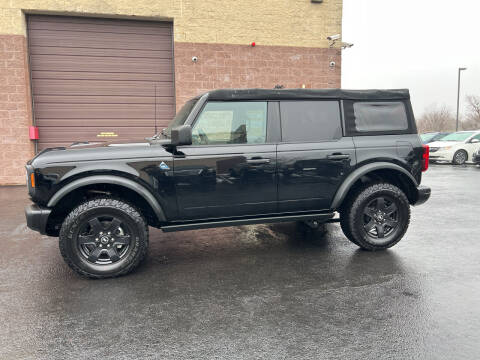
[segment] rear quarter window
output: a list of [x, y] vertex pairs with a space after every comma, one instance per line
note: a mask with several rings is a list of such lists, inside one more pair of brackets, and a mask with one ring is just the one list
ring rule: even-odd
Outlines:
[[403, 101], [347, 101], [345, 104], [345, 120], [347, 133], [354, 135], [366, 135], [370, 133], [381, 134], [397, 134], [414, 132], [409, 120], [408, 109]]
[[354, 102], [355, 129], [360, 132], [379, 131], [404, 130], [408, 129], [408, 120], [404, 104], [401, 102]]

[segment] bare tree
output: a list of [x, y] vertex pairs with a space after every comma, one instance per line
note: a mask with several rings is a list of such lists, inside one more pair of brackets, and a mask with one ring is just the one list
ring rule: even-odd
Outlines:
[[462, 128], [465, 130], [473, 130], [480, 129], [480, 97], [478, 96], [470, 95], [466, 97], [467, 105], [467, 113], [465, 119], [462, 123]]
[[448, 107], [444, 104], [439, 107], [435, 104], [427, 108], [425, 112], [422, 115], [417, 121], [417, 125], [419, 133], [431, 132], [454, 131], [455, 129], [455, 116]]

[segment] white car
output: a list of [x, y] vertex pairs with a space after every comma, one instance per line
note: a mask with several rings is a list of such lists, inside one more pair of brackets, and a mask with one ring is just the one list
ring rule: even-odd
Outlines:
[[430, 150], [430, 161], [445, 161], [456, 165], [460, 165], [468, 162], [472, 162], [473, 154], [477, 152], [480, 148], [480, 130], [474, 131], [461, 131], [450, 134], [444, 137], [440, 141], [436, 141], [429, 144]]

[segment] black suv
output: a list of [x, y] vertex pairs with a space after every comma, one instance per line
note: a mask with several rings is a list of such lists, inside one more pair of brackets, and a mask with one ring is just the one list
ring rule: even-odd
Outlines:
[[26, 208], [27, 225], [32, 229], [51, 236], [59, 236], [60, 251], [68, 265], [78, 273], [97, 278], [116, 276], [127, 273], [136, 267], [146, 255], [148, 244], [148, 226], [158, 227], [165, 232], [234, 225], [288, 221], [333, 222], [336, 211], [340, 214], [340, 224], [347, 238], [365, 250], [381, 250], [391, 247], [401, 239], [407, 230], [410, 218], [410, 206], [424, 203], [430, 197], [430, 189], [420, 185], [422, 174], [428, 167], [428, 146], [424, 146], [418, 135], [407, 90], [371, 90], [365, 91], [286, 89], [280, 90], [247, 89], [243, 90], [214, 90], [188, 101], [163, 132], [141, 143], [121, 144], [83, 144], [44, 150], [27, 163], [28, 191], [34, 203]]

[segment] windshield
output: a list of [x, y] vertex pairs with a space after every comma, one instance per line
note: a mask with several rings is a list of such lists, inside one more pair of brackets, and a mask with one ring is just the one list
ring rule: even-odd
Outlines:
[[421, 134], [420, 136], [422, 140], [423, 141], [429, 141], [435, 137], [436, 135], [436, 133], [429, 133], [427, 134]]
[[167, 127], [162, 133], [168, 136], [170, 136], [171, 132], [171, 129], [177, 126], [183, 125], [194, 106], [198, 100], [198, 98], [194, 98], [186, 102]]
[[441, 139], [441, 141], [463, 141], [465, 140], [474, 134], [474, 132], [456, 132], [458, 133], [453, 133], [446, 136]]

